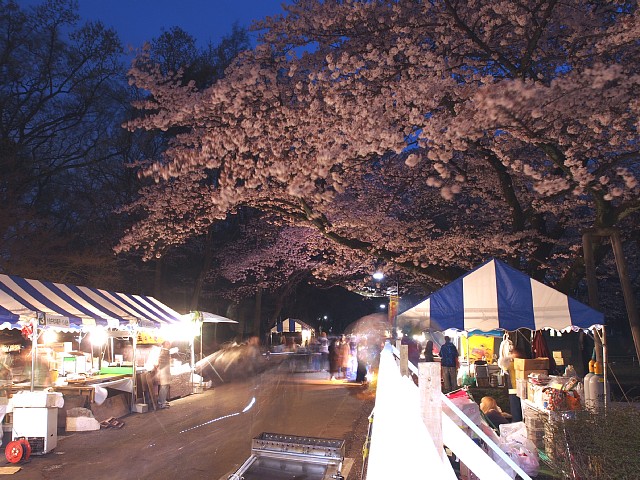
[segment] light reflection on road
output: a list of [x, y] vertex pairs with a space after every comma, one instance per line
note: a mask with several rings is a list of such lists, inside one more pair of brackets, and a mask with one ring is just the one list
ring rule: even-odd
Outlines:
[[221, 420], [229, 418], [245, 413], [250, 410], [255, 403], [256, 400], [254, 396], [249, 403], [241, 412], [237, 412], [219, 417], [200, 424], [181, 431], [178, 433], [183, 433], [205, 426]]

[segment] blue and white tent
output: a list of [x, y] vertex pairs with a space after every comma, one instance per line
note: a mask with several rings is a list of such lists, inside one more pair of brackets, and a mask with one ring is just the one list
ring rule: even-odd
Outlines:
[[604, 324], [604, 315], [597, 311], [558, 291], [535, 280], [497, 259], [491, 259], [483, 264], [427, 297], [424, 301], [398, 315], [398, 324], [418, 324], [422, 330], [430, 330], [443, 331], [449, 329], [464, 331], [477, 330], [485, 332], [497, 329], [511, 331], [523, 328], [534, 330], [549, 328], [557, 330], [586, 329]]
[[271, 330], [271, 334], [280, 333], [286, 333], [301, 332], [304, 330], [314, 331], [314, 328], [302, 321], [297, 319], [288, 318], [283, 321], [278, 321], [275, 326]]
[[62, 330], [75, 330], [97, 325], [114, 328], [134, 325], [145, 328], [152, 328], [167, 324], [177, 323], [181, 321], [181, 315], [166, 305], [152, 297], [127, 294], [86, 287], [27, 279], [11, 275], [0, 275], [0, 328], [21, 328], [22, 324], [27, 323], [37, 318], [41, 326], [47, 326]]

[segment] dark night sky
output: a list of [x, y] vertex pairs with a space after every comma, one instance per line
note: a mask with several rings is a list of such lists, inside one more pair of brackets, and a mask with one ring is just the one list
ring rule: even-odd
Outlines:
[[[175, 26], [179, 26], [198, 40], [199, 46], [203, 47], [210, 41], [215, 44], [225, 35], [231, 32], [231, 26], [235, 21], [244, 27], [249, 27], [253, 20], [282, 13], [281, 5], [287, 0], [112, 0], [78, 0], [79, 12], [83, 20], [99, 20], [109, 27], [113, 27], [119, 34], [124, 46], [137, 48], [142, 46], [144, 42], [160, 35], [163, 31]], [[20, 5], [25, 6], [41, 4], [43, 0], [17, 0]], [[252, 37], [255, 41], [255, 33]]]

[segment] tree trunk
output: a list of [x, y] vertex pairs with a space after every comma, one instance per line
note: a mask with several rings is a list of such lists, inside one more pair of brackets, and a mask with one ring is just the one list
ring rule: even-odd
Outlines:
[[193, 311], [198, 310], [199, 298], [201, 294], [204, 281], [209, 270], [210, 270], [213, 259], [213, 226], [211, 226], [207, 232], [204, 248], [204, 258], [197, 278], [195, 282], [190, 303], [190, 310]]
[[162, 256], [157, 258], [155, 263], [154, 278], [154, 297], [161, 299], [162, 297], [163, 287], [162, 274], [164, 261], [164, 257]]
[[262, 298], [263, 290], [261, 286], [258, 286], [256, 292], [255, 298], [254, 321], [253, 319], [252, 333], [260, 338], [261, 332], [261, 328], [262, 306]]

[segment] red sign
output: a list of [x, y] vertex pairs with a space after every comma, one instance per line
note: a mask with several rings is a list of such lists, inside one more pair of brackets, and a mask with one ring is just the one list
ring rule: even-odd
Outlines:
[[398, 312], [398, 301], [399, 297], [397, 295], [393, 295], [389, 297], [389, 301], [388, 318], [390, 325], [393, 326], [396, 317]]

